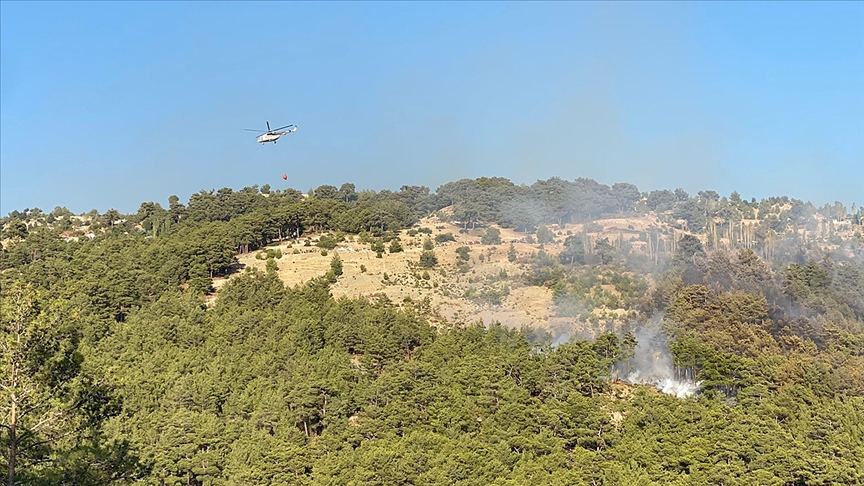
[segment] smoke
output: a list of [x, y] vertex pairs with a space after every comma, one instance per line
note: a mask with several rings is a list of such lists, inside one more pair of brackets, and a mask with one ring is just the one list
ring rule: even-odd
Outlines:
[[648, 384], [656, 386], [659, 390], [666, 394], [674, 395], [679, 398], [686, 398], [694, 395], [700, 390], [700, 383], [687, 379], [681, 380], [677, 379], [671, 354], [668, 348], [668, 338], [660, 331], [657, 318], [649, 326], [636, 329], [633, 333], [638, 342], [632, 359], [622, 364], [627, 372], [623, 381], [635, 384]]
[[[624, 381], [633, 384], [643, 384], [652, 385], [662, 392], [680, 398], [692, 397], [699, 392], [701, 383], [693, 381], [692, 376], [687, 376], [687, 373], [676, 373], [672, 355], [668, 348], [668, 338], [659, 328], [660, 317], [655, 317], [644, 327], [637, 328], [633, 333], [638, 342], [632, 359], [615, 364]], [[528, 327], [530, 341], [540, 343], [549, 343], [551, 350], [574, 339], [593, 340], [599, 334], [585, 330], [580, 330], [573, 326], [562, 326], [549, 331]]]
[[561, 334], [555, 338], [551, 345], [552, 348], [554, 348], [561, 344], [562, 344], [568, 341], [570, 337], [570, 334], [565, 332]]

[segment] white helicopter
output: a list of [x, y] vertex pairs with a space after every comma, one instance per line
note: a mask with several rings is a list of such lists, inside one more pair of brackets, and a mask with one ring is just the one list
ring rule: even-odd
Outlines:
[[[263, 133], [257, 138], [258, 142], [263, 144], [268, 142], [272, 142], [275, 144], [278, 139], [282, 136], [297, 131], [297, 126], [292, 124], [274, 129], [270, 129], [269, 121], [266, 122], [267, 130], [245, 129], [243, 130], [250, 131], [259, 132]], [[286, 129], [288, 130], [281, 131], [281, 130]]]

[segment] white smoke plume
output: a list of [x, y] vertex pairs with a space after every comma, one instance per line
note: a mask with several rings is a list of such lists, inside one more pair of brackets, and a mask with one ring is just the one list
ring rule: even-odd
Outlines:
[[668, 348], [668, 339], [660, 330], [656, 323], [650, 326], [636, 329], [633, 333], [638, 342], [634, 352], [634, 357], [626, 362], [619, 364], [620, 368], [626, 373], [624, 381], [635, 384], [648, 384], [656, 386], [663, 393], [673, 395], [680, 398], [686, 398], [694, 395], [700, 390], [700, 383], [689, 380], [678, 380], [675, 373], [672, 356]]
[[565, 343], [565, 342], [569, 341], [570, 337], [570, 333], [564, 332], [555, 338], [551, 345], [552, 348], [554, 348], [561, 344]]

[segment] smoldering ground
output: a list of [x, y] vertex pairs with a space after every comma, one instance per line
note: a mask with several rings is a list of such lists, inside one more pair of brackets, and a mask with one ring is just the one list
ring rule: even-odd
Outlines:
[[700, 383], [693, 381], [691, 376], [684, 376], [676, 374], [672, 355], [668, 347], [668, 337], [659, 329], [659, 319], [654, 319], [646, 326], [635, 329], [633, 333], [637, 340], [633, 358], [616, 365], [623, 375], [626, 382], [636, 384], [649, 384], [655, 386], [664, 393], [674, 395], [680, 398], [692, 396], [700, 390]]
[[[695, 381], [691, 374], [683, 370], [676, 373], [672, 354], [669, 350], [669, 337], [663, 333], [660, 327], [661, 316], [655, 316], [646, 324], [631, 331], [637, 341], [632, 358], [616, 363], [613, 372], [623, 381], [633, 384], [653, 385], [661, 392], [681, 398], [691, 397], [700, 391], [700, 382]], [[534, 331], [529, 337], [533, 342], [548, 344], [552, 349], [572, 340], [593, 340], [599, 335], [574, 328], [557, 328], [550, 332]]]

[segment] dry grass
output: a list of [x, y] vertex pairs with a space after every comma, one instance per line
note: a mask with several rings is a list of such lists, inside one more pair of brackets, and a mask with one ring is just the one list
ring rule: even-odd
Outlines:
[[[523, 287], [519, 277], [526, 267], [521, 261], [540, 249], [538, 244], [513, 243], [519, 258], [515, 263], [508, 262], [509, 241], [521, 239], [524, 235], [505, 229], [501, 230], [504, 244], [495, 246], [469, 243], [480, 241], [483, 229], [459, 234], [460, 227], [430, 218], [422, 221], [419, 225], [433, 230], [432, 237], [442, 233], [452, 233], [458, 241], [436, 246], [435, 251], [439, 264], [433, 269], [428, 269], [429, 280], [421, 278], [424, 271], [418, 264], [422, 249], [423, 233], [411, 238], [404, 230], [400, 235], [404, 252], [394, 254], [386, 253], [379, 259], [368, 245], [353, 241], [342, 242], [336, 249], [323, 256], [318, 247], [290, 246], [287, 242], [269, 247], [280, 249], [284, 256], [277, 261], [279, 277], [289, 286], [294, 286], [327, 273], [334, 252], [338, 253], [343, 263], [343, 274], [331, 288], [334, 297], [369, 297], [384, 295], [395, 303], [420, 302], [427, 298], [432, 310], [452, 322], [473, 322], [481, 320], [487, 324], [496, 321], [512, 327], [529, 326], [551, 330], [572, 325], [573, 319], [555, 317], [551, 291], [541, 287]], [[511, 292], [502, 298], [500, 305], [482, 304], [463, 296], [469, 288], [501, 288], [506, 284]], [[456, 265], [457, 259], [456, 248], [464, 245], [471, 248], [470, 270], [466, 273], [460, 272]], [[255, 252], [238, 256], [239, 264], [264, 271], [267, 262], [255, 258]], [[216, 278], [213, 286], [218, 289], [226, 283], [226, 278]], [[561, 245], [545, 245], [547, 252], [556, 253]], [[509, 277], [506, 281], [497, 278], [503, 269]], [[294, 254], [295, 249], [305, 253]], [[365, 272], [361, 272], [361, 265], [365, 266]]]

